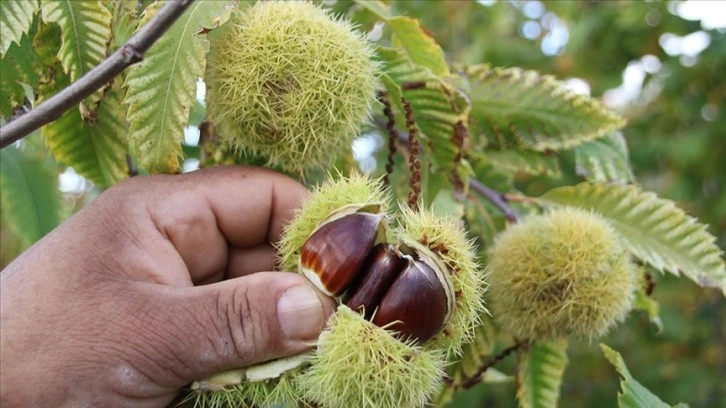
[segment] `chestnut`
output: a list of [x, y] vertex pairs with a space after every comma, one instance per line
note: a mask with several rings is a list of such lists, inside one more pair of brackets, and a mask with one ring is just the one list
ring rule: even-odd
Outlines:
[[353, 310], [359, 312], [363, 311], [366, 318], [370, 319], [385, 293], [397, 277], [407, 262], [400, 255], [392, 244], [386, 243], [381, 243], [374, 247], [363, 268], [349, 290], [344, 304]]
[[424, 342], [437, 334], [442, 330], [451, 314], [453, 306], [453, 294], [450, 290], [450, 285], [442, 274], [427, 263], [409, 257], [406, 266], [384, 295], [372, 320], [374, 324], [396, 331], [404, 338], [414, 339], [419, 342]]
[[424, 342], [439, 333], [447, 323], [454, 307], [453, 285], [444, 272], [444, 268], [426, 248], [415, 247], [402, 243], [397, 246], [387, 243], [376, 244], [382, 234], [384, 215], [362, 211], [341, 215], [331, 218], [314, 231], [302, 247], [300, 261], [300, 271], [317, 287], [328, 296], [341, 297], [344, 293], [343, 303], [377, 325], [397, 332], [400, 338]]
[[316, 287], [329, 296], [338, 297], [348, 288], [359, 272], [379, 236], [379, 232], [384, 215], [361, 212], [357, 212], [343, 216], [323, 224], [308, 238], [301, 250], [300, 267], [301, 271]]

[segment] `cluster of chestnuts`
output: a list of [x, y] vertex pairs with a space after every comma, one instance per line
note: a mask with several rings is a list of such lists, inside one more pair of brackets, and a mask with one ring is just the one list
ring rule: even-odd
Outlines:
[[395, 245], [380, 241], [385, 220], [383, 214], [356, 212], [335, 219], [324, 224], [313, 233], [301, 249], [300, 269], [318, 288], [329, 296], [342, 297], [343, 303], [351, 309], [359, 312], [378, 326], [390, 328], [402, 338], [424, 342], [440, 332], [448, 321], [455, 306], [452, 283], [439, 264], [431, 257], [403, 244]]
[[[474, 259], [474, 250], [458, 221], [436, 216], [431, 211], [402, 208], [394, 218], [386, 213], [387, 196], [378, 182], [359, 175], [329, 181], [316, 190], [285, 229], [277, 248], [280, 269], [305, 274], [314, 285], [340, 303], [310, 352], [222, 373], [194, 383], [197, 408], [294, 406], [399, 408], [423, 406], [440, 388], [446, 364], [461, 353], [462, 345], [472, 338], [483, 308], [484, 277]], [[267, 1], [250, 5], [242, 1], [229, 21], [211, 38], [206, 76], [209, 119], [223, 136], [220, 145], [253, 156], [260, 156], [269, 164], [296, 173], [327, 165], [350, 148], [352, 140], [366, 122], [375, 103], [379, 71], [370, 42], [345, 19], [334, 17], [312, 3]]]
[[197, 382], [198, 391], [211, 390], [210, 381], [225, 381], [216, 391], [198, 394], [197, 406], [218, 408], [223, 406], [270, 407], [278, 405], [368, 408], [421, 407], [440, 389], [446, 365], [460, 354], [463, 344], [470, 340], [485, 308], [483, 302], [484, 276], [474, 258], [474, 250], [461, 225], [454, 219], [442, 218], [427, 210], [414, 210], [404, 207], [393, 217], [386, 212], [387, 196], [378, 182], [359, 175], [327, 181], [315, 191], [286, 227], [277, 248], [281, 269], [301, 272], [320, 290], [337, 300], [338, 306], [310, 352], [222, 374], [210, 380]]

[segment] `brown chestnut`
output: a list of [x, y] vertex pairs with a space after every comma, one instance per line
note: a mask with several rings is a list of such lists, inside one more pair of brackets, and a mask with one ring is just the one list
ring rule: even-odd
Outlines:
[[303, 246], [301, 253], [300, 268], [303, 273], [316, 287], [329, 296], [339, 296], [345, 291], [357, 275], [367, 257], [377, 240], [383, 218], [382, 214], [360, 212], [346, 215], [328, 222], [319, 227], [308, 239]]
[[425, 262], [408, 257], [408, 262], [401, 273], [386, 292], [381, 301], [373, 319], [373, 323], [379, 326], [384, 326], [399, 333], [402, 337], [424, 342], [439, 333], [447, 322], [453, 307], [453, 293], [450, 293], [450, 285], [442, 274]]
[[385, 293], [405, 266], [406, 262], [395, 249], [393, 245], [386, 243], [381, 243], [374, 247], [364, 266], [348, 291], [344, 304], [354, 311], [359, 311], [363, 310], [366, 318], [369, 320]]

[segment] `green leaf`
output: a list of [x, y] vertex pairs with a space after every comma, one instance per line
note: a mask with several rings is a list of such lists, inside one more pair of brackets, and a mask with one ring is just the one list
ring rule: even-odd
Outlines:
[[[102, 188], [109, 187], [127, 176], [126, 147], [124, 140], [127, 130], [124, 122], [125, 110], [121, 102], [123, 98], [123, 91], [121, 79], [117, 78], [98, 107], [98, 119], [91, 123], [82, 119], [79, 109], [71, 109], [67, 111], [57, 120], [43, 127], [41, 132], [45, 139], [48, 147], [58, 161], [73, 168], [77, 173], [90, 180]], [[62, 87], [63, 79], [58, 79], [58, 86]]]
[[20, 40], [23, 35], [28, 33], [34, 20], [35, 15], [39, 9], [39, 4], [38, 0], [5, 0], [0, 3], [0, 59], [4, 56], [12, 43], [20, 44]]
[[568, 362], [566, 351], [567, 345], [566, 341], [537, 344], [532, 344], [527, 352], [522, 354], [518, 366], [517, 376], [519, 383], [517, 394], [520, 408], [557, 407], [563, 375]]
[[473, 167], [474, 173], [473, 177], [495, 190], [505, 193], [514, 191], [513, 180], [513, 175], [511, 172], [495, 166], [489, 158], [490, 150], [485, 153], [481, 152], [472, 152], [470, 159]]
[[93, 68], [105, 58], [111, 34], [111, 14], [99, 0], [93, 1], [58, 0], [42, 0], [42, 17], [45, 22], [54, 22], [60, 25], [62, 33], [62, 45], [58, 55], [65, 72], [70, 75], [71, 81], [75, 81]]
[[[71, 81], [76, 81], [100, 63], [106, 56], [111, 40], [111, 12], [98, 0], [77, 1], [73, 0], [41, 0], [41, 6], [42, 16], [45, 23], [57, 23], [61, 31], [61, 46], [58, 52], [58, 57], [65, 73], [69, 75]], [[104, 96], [107, 86], [104, 86], [82, 101], [79, 107], [84, 120], [91, 121], [96, 119], [98, 105]]]
[[648, 316], [649, 321], [657, 327], [658, 333], [663, 331], [664, 325], [659, 313], [660, 312], [659, 303], [646, 292], [652, 291], [654, 283], [650, 274], [646, 269], [646, 265], [639, 265], [636, 269], [636, 274], [641, 277], [640, 284], [636, 289], [633, 304], [633, 310], [643, 312]]
[[393, 40], [394, 45], [403, 48], [406, 54], [414, 64], [429, 69], [435, 76], [442, 77], [449, 75], [449, 69], [442, 48], [438, 45], [429, 32], [421, 26], [419, 20], [402, 16], [396, 16], [387, 21], [394, 35]]
[[432, 200], [431, 209], [436, 215], [443, 217], [450, 217], [456, 219], [460, 219], [464, 214], [464, 204], [455, 197], [455, 193], [451, 190], [447, 189], [440, 189], [437, 193], [434, 199]]
[[624, 137], [620, 131], [612, 132], [601, 138], [578, 146], [574, 149], [575, 153], [577, 172], [588, 180], [595, 182], [608, 182], [629, 183], [634, 181], [634, 177], [628, 161], [628, 150]]
[[52, 82], [55, 77], [60, 77], [67, 76], [64, 72], [57, 55], [61, 45], [61, 30], [60, 26], [54, 23], [45, 23], [40, 21], [37, 27], [37, 31], [33, 37], [33, 45], [42, 68], [38, 73], [42, 76], [41, 87], [48, 88], [48, 92], [37, 92], [37, 99], [42, 100], [50, 97], [55, 92], [61, 89], [52, 89], [48, 87], [56, 86]]
[[13, 109], [23, 105], [27, 96], [23, 84], [27, 84], [32, 88], [37, 88], [39, 79], [38, 73], [41, 67], [36, 54], [33, 50], [33, 46], [31, 38], [34, 34], [32, 31], [30, 33], [21, 37], [18, 44], [12, 43], [7, 50], [7, 52], [0, 61], [0, 89], [2, 89], [2, 97], [0, 97], [0, 115], [6, 118], [10, 118], [12, 114]]
[[125, 44], [133, 35], [138, 23], [138, 14], [139, 2], [136, 0], [104, 0], [107, 8], [112, 11], [113, 19], [111, 23], [112, 35], [112, 41], [109, 47], [111, 51], [115, 51], [119, 47]]
[[486, 157], [495, 169], [514, 175], [523, 174], [538, 176], [543, 175], [553, 177], [560, 177], [561, 173], [559, 163], [557, 156], [547, 154], [539, 152], [520, 150], [503, 150], [501, 151], [491, 151], [486, 153]]
[[[147, 53], [144, 60], [131, 68], [126, 79], [128, 90], [125, 102], [129, 106], [127, 119], [130, 123], [131, 129], [129, 143], [133, 153], [139, 160], [139, 167], [153, 173], [171, 173], [179, 171], [179, 159], [182, 154], [183, 127], [188, 123], [190, 109], [195, 105], [196, 79], [203, 76], [206, 62], [204, 58], [210, 46], [201, 28], [213, 28], [225, 21], [229, 14], [226, 1], [197, 1], [192, 4], [178, 20], [154, 45]], [[162, 7], [164, 3], [154, 3], [146, 9], [140, 23], [141, 28]]]
[[648, 316], [649, 319], [658, 329], [659, 334], [663, 329], [663, 323], [659, 315], [659, 305], [657, 301], [649, 296], [642, 290], [637, 290], [635, 293], [635, 297], [633, 305], [633, 310], [645, 312]]
[[610, 185], [582, 183], [575, 186], [556, 188], [544, 194], [541, 198], [554, 203], [582, 208], [595, 211], [606, 217], [627, 243], [627, 248], [637, 257], [659, 271], [667, 271], [676, 275], [683, 274], [701, 286], [718, 288], [726, 295], [726, 269], [721, 251], [715, 243], [715, 237], [707, 232], [707, 226], [699, 223], [696, 219], [687, 215], [671, 201], [657, 197], [654, 193], [641, 191], [637, 186]]
[[[615, 368], [620, 375], [622, 379], [620, 383], [621, 391], [618, 395], [618, 406], [621, 408], [668, 408], [672, 407], [664, 402], [633, 378], [620, 354], [606, 345], [601, 343], [600, 346], [605, 356], [608, 360]], [[688, 407], [684, 404], [679, 404], [680, 407]]]
[[3, 220], [9, 223], [16, 235], [23, 240], [23, 247], [30, 246], [58, 225], [61, 221], [61, 196], [57, 187], [58, 179], [55, 170], [49, 161], [43, 157], [14, 147], [8, 147], [0, 151], [0, 196], [2, 204]]
[[390, 5], [387, 4], [382, 1], [378, 0], [354, 0], [354, 3], [364, 9], [369, 11], [379, 18], [385, 20], [391, 17]]
[[472, 128], [477, 130], [477, 134], [487, 138], [492, 145], [502, 149], [514, 147], [540, 151], [567, 149], [598, 138], [622, 126], [624, 122], [622, 118], [607, 109], [599, 102], [589, 97], [577, 94], [567, 89], [564, 84], [547, 75], [542, 75], [534, 71], [526, 71], [519, 68], [490, 68], [486, 66], [469, 67], [465, 74], [469, 81], [469, 92], [471, 103]]

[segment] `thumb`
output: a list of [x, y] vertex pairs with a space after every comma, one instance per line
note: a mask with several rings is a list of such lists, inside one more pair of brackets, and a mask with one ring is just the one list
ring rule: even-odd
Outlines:
[[263, 272], [204, 286], [183, 288], [163, 287], [162, 303], [151, 323], [157, 327], [150, 328], [152, 333], [156, 333], [165, 352], [159, 353], [159, 343], [152, 344], [151, 355], [157, 355], [162, 361], [156, 363], [167, 368], [167, 373], [186, 381], [202, 378], [227, 369], [236, 368], [295, 354], [311, 348], [334, 309], [335, 301], [316, 290], [303, 275], [281, 272]]

